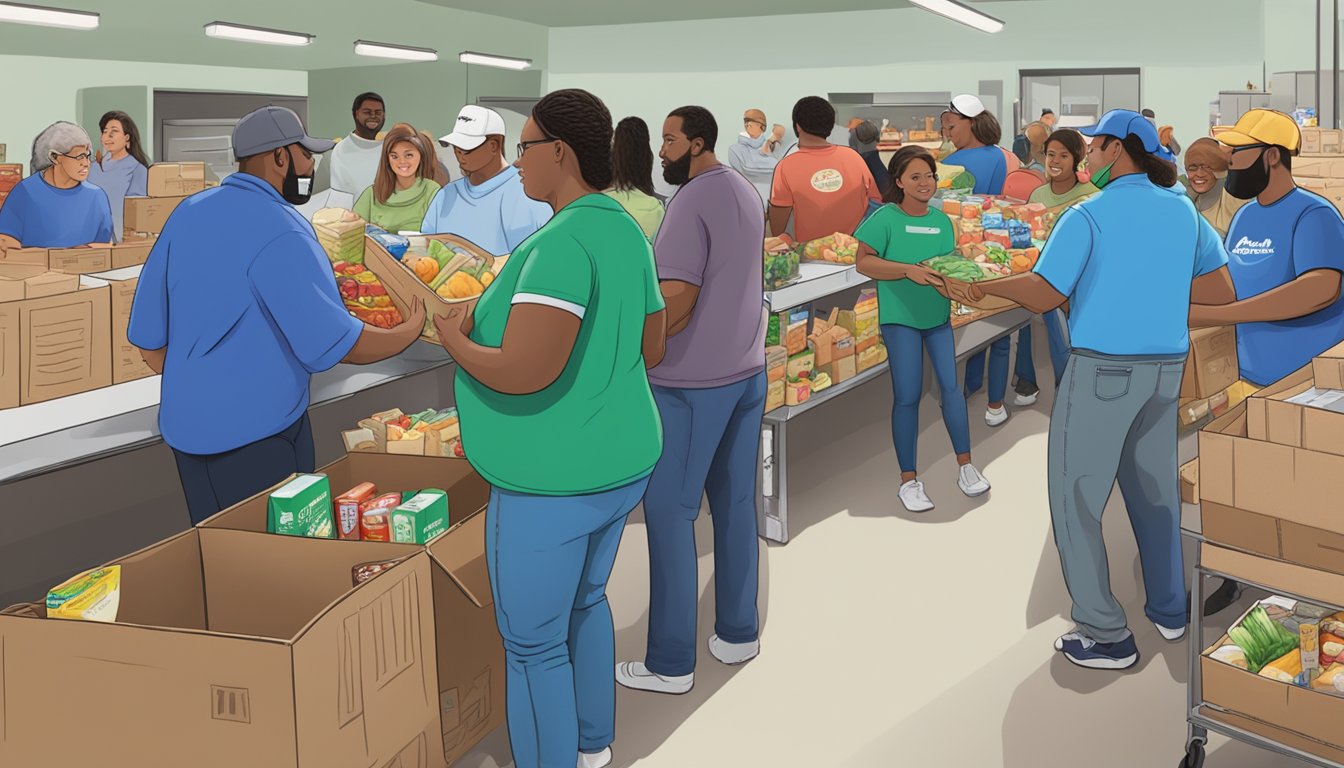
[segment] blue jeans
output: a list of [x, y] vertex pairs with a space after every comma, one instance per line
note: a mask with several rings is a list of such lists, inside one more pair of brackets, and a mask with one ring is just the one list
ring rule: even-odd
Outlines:
[[[1070, 353], [1070, 348], [1064, 337], [1061, 324], [1062, 319], [1058, 310], [1051, 310], [1041, 315], [1046, 329], [1049, 352], [1057, 390], [1063, 376]], [[1026, 326], [1019, 334], [1019, 344], [1016, 359], [1016, 377], [1036, 385], [1037, 381], [1033, 355], [1031, 326]]]
[[936, 328], [921, 330], [894, 324], [881, 325], [881, 332], [888, 351], [894, 397], [892, 432], [899, 465], [903, 473], [916, 472], [917, 442], [919, 427], [919, 407], [923, 392], [923, 374], [924, 352], [926, 348], [941, 392], [941, 405], [944, 422], [956, 454], [970, 453], [969, 424], [965, 397], [957, 385], [953, 330], [948, 322]]
[[694, 525], [700, 511], [702, 498], [707, 494], [714, 531], [715, 632], [723, 641], [736, 644], [754, 642], [759, 638], [757, 508], [760, 496], [757, 483], [761, 426], [767, 387], [765, 372], [744, 381], [710, 389], [678, 389], [652, 386], [664, 428], [664, 451], [652, 476], [644, 499], [651, 572], [649, 633], [645, 665], [651, 672], [670, 677], [689, 675], [695, 671], [699, 581]]
[[[990, 347], [988, 369], [989, 374], [988, 399], [989, 403], [1002, 403], [1006, 395], [1008, 385], [1009, 359], [1011, 344], [1011, 336], [1006, 336], [993, 342]], [[967, 360], [965, 372], [965, 385], [964, 392], [966, 399], [977, 393], [984, 384], [986, 352], [980, 351]]]
[[507, 720], [514, 759], [518, 768], [573, 768], [579, 751], [599, 752], [613, 742], [615, 729], [614, 628], [605, 591], [628, 513], [638, 504], [648, 484], [647, 478], [614, 490], [576, 497], [545, 497], [492, 489], [488, 510], [486, 555], [497, 620], [506, 653]]

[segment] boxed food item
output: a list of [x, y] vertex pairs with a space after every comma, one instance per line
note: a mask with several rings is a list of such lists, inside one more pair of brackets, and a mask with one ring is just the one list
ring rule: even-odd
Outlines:
[[24, 298], [39, 298], [69, 293], [79, 291], [80, 279], [78, 275], [56, 272], [47, 272], [24, 279]]
[[768, 412], [784, 406], [786, 399], [786, 383], [785, 379], [781, 378], [776, 380], [769, 382], [767, 389], [767, 395], [765, 407], [765, 411]]
[[78, 292], [0, 303], [0, 408], [38, 403], [111, 385], [110, 289], [106, 283], [84, 276]]
[[106, 271], [112, 268], [112, 252], [110, 247], [93, 248], [88, 246], [66, 249], [49, 249], [49, 268], [54, 271], [72, 274], [88, 274]]
[[[266, 766], [270, 768], [401, 766], [446, 768], [436, 675], [433, 568], [424, 548], [396, 545], [351, 545], [231, 531], [194, 529], [111, 563], [122, 571], [122, 587], [116, 623], [52, 620], [44, 604], [15, 606], [0, 613], [0, 643], [6, 650], [3, 706], [9, 727], [0, 732], [0, 762], [7, 766]], [[352, 588], [352, 568], [373, 560], [398, 562], [375, 578]], [[78, 736], [69, 732], [73, 721], [85, 724]], [[95, 715], [86, 711], [91, 702], [104, 702]]]
[[16, 265], [39, 266], [45, 270], [49, 269], [50, 255], [49, 249], [28, 247], [29, 248], [9, 249], [4, 260], [5, 265]]
[[1195, 459], [1182, 466], [1179, 472], [1182, 502], [1188, 504], [1200, 504], [1199, 487], [1199, 461]]
[[819, 369], [831, 379], [834, 384], [840, 384], [853, 378], [858, 374], [857, 358], [851, 349], [849, 354], [833, 358], [831, 362]]
[[1237, 355], [1235, 328], [1230, 326], [1190, 330], [1190, 349], [1184, 371], [1180, 393], [1181, 398], [1207, 398], [1226, 390], [1239, 379], [1239, 365]]
[[154, 245], [154, 238], [147, 238], [142, 240], [125, 240], [121, 243], [111, 247], [111, 264], [110, 268], [114, 270], [128, 268], [145, 264]]
[[786, 347], [781, 346], [770, 346], [766, 348], [766, 360], [767, 380], [771, 383], [783, 380], [787, 374], [787, 366], [789, 358]]
[[[452, 510], [483, 510], [456, 520], [448, 531], [427, 547], [363, 542], [332, 543], [261, 535], [266, 529], [267, 496], [264, 492], [207, 520], [201, 528], [246, 531], [250, 540], [286, 540], [352, 554], [348, 566], [339, 572], [333, 567], [330, 575], [349, 586], [352, 566], [377, 561], [379, 546], [405, 547], [428, 553], [433, 587], [433, 617], [437, 630], [438, 694], [442, 727], [440, 755], [445, 752], [450, 763], [464, 755], [504, 721], [504, 652], [497, 628], [485, 559], [485, 508], [491, 488], [464, 460], [354, 453], [319, 469], [337, 489], [351, 488], [361, 482], [371, 482], [384, 492], [439, 488], [446, 490]], [[367, 586], [383, 583], [390, 574], [384, 573]], [[398, 492], [396, 506], [404, 500]], [[434, 697], [432, 678], [428, 689]]]
[[878, 344], [858, 354], [856, 363], [857, 371], [861, 373], [883, 362], [885, 353], [885, 349], [882, 345]]
[[411, 499], [394, 508], [390, 514], [391, 537], [394, 542], [408, 544], [427, 544], [448, 529], [450, 522], [450, 513], [447, 495], [444, 491], [430, 489], [422, 491]]
[[438, 314], [446, 314], [447, 307], [479, 297], [480, 292], [471, 293], [478, 286], [484, 290], [500, 272], [507, 260], [507, 255], [492, 255], [469, 241], [449, 234], [426, 235], [431, 258], [437, 253], [447, 260], [438, 274], [427, 284], [413, 266], [398, 259], [373, 237], [365, 236], [364, 265], [381, 280], [394, 304], [404, 317], [408, 312], [408, 302], [414, 296], [426, 302], [427, 315], [422, 339], [437, 343], [437, 333], [432, 320]]
[[188, 196], [203, 191], [209, 186], [209, 181], [215, 181], [214, 175], [203, 162], [186, 162], [184, 163], [155, 163], [149, 167], [147, 177], [147, 195], [152, 198]]
[[121, 577], [120, 566], [113, 565], [84, 572], [49, 591], [46, 600], [46, 614], [48, 618], [63, 619], [72, 619], [110, 623], [116, 622], [120, 599]]
[[361, 513], [363, 506], [377, 496], [377, 488], [373, 483], [363, 482], [342, 494], [334, 500], [336, 528], [336, 537], [342, 540], [361, 540]]
[[391, 511], [404, 502], [404, 494], [398, 493], [388, 493], [376, 497], [362, 504], [360, 508], [360, 523], [361, 539], [366, 541], [385, 542], [392, 541], [390, 517]]
[[173, 210], [186, 198], [182, 195], [173, 197], [126, 197], [124, 205], [124, 233], [144, 233], [157, 234], [162, 232]]
[[325, 539], [335, 538], [330, 484], [326, 475], [310, 474], [296, 477], [270, 494], [268, 502], [268, 518], [267, 533]]
[[805, 378], [789, 378], [785, 383], [785, 404], [789, 406], [797, 406], [807, 401], [811, 395], [811, 389], [810, 382]]
[[804, 349], [803, 351], [793, 355], [789, 358], [786, 370], [786, 378], [791, 379], [805, 377], [815, 370], [815, 355], [810, 349]]
[[326, 208], [315, 212], [312, 221], [314, 231], [320, 244], [333, 264], [342, 263], [354, 265], [364, 264], [364, 240], [366, 233], [366, 222], [352, 211], [336, 208]]

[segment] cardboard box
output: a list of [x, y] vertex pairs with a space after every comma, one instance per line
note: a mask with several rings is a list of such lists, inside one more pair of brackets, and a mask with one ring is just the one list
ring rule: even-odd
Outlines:
[[47, 273], [45, 267], [33, 265], [13, 265], [6, 263], [0, 262], [0, 303], [27, 299], [27, 280]]
[[[426, 551], [431, 561], [439, 681], [443, 750], [450, 763], [461, 757], [504, 721], [505, 672], [502, 642], [498, 634], [485, 559], [485, 515], [480, 511], [488, 502], [489, 486], [464, 460], [360, 453], [347, 456], [318, 470], [328, 476], [334, 494], [340, 495], [362, 482], [374, 482], [380, 493], [438, 488], [448, 492], [451, 529], [420, 551]], [[264, 492], [203, 522], [200, 527], [246, 531], [257, 537], [283, 538], [265, 535], [267, 497]], [[316, 541], [320, 545], [340, 549], [388, 546], [371, 542]], [[376, 560], [366, 553], [361, 562]]]
[[50, 249], [49, 254], [49, 268], [53, 271], [71, 274], [89, 274], [106, 271], [112, 268], [112, 252], [110, 248], [93, 248], [84, 247], [67, 249]]
[[1295, 177], [1303, 177], [1317, 179], [1344, 179], [1344, 159], [1337, 155], [1301, 155], [1293, 159], [1293, 165], [1292, 172]]
[[[72, 765], [189, 765], [207, 767], [406, 766], [445, 768], [435, 687], [432, 566], [423, 548], [393, 545], [334, 543], [220, 530], [194, 529], [122, 559], [122, 591], [117, 624], [46, 619], [44, 604], [14, 606], [0, 615], [4, 694], [0, 699], [0, 764], [15, 766]], [[354, 589], [352, 568], [373, 559], [402, 561]], [[82, 736], [73, 738], [69, 718], [81, 717]]]
[[154, 244], [153, 239], [138, 241], [127, 241], [111, 247], [111, 269], [115, 270], [128, 268], [145, 264]]
[[78, 292], [0, 304], [0, 373], [0, 408], [41, 402], [111, 385], [110, 291], [107, 284], [85, 277]]
[[[1288, 731], [1308, 740], [1306, 751], [1323, 756], [1338, 754], [1337, 750], [1344, 749], [1344, 733], [1338, 725], [1344, 721], [1344, 698], [1274, 681], [1212, 659], [1208, 654], [1230, 641], [1225, 635], [1203, 652], [1201, 659], [1203, 697], [1208, 703], [1275, 728]], [[1208, 569], [1250, 582], [1328, 604], [1344, 604], [1344, 576], [1320, 573], [1309, 568], [1261, 558], [1205, 543], [1201, 547], [1201, 563]], [[1317, 752], [1315, 746], [1323, 746], [1327, 751]]]
[[8, 265], [20, 265], [41, 266], [44, 270], [49, 268], [49, 250], [44, 248], [22, 248], [8, 250], [4, 262]]
[[187, 199], [183, 196], [155, 198], [151, 197], [125, 197], [124, 233], [146, 233], [157, 234], [162, 232], [172, 212], [180, 202]]
[[1239, 365], [1237, 356], [1235, 330], [1232, 326], [1191, 330], [1190, 335], [1190, 350], [1186, 363], [1180, 391], [1180, 398], [1207, 398], [1226, 390], [1239, 379]]
[[[444, 299], [414, 274], [411, 268], [391, 255], [371, 237], [365, 237], [365, 266], [379, 277], [397, 309], [406, 317], [409, 313], [409, 299], [417, 296], [425, 302], [427, 313], [425, 329], [420, 338], [438, 344], [437, 332], [433, 324], [435, 314], [446, 314], [446, 309], [454, 305], [475, 299]], [[478, 254], [488, 254], [486, 250], [464, 239], [448, 234], [433, 234], [426, 237], [451, 245], [458, 245]], [[507, 255], [496, 255], [491, 269], [497, 276], [507, 261]]]
[[1308, 366], [1257, 393], [1247, 401], [1248, 438], [1344, 457], [1344, 414], [1321, 408], [1298, 404], [1288, 401], [1316, 388], [1313, 366]]
[[858, 373], [856, 357], [853, 353], [833, 358], [832, 362], [820, 368], [832, 380], [833, 384], [840, 384], [855, 377]]
[[1233, 409], [1204, 428], [1199, 435], [1200, 493], [1204, 535], [1209, 541], [1335, 573], [1344, 573], [1344, 517], [1337, 513], [1341, 479], [1344, 475], [1344, 457], [1252, 439], [1248, 435], [1248, 403]]
[[768, 383], [765, 411], [770, 412], [785, 405], [786, 397], [786, 384], [785, 379], [782, 378]]
[[129, 321], [141, 268], [137, 266], [97, 274], [92, 277], [108, 282], [110, 287], [112, 384], [119, 384], [155, 375], [143, 359], [140, 350], [128, 340]]
[[44, 272], [24, 280], [25, 298], [32, 299], [71, 293], [79, 290], [80, 280], [79, 275], [54, 272]]
[[208, 170], [203, 162], [189, 162], [185, 163], [157, 163], [150, 166], [147, 176], [147, 195], [152, 198], [160, 198], [188, 196], [207, 189], [207, 176]]
[[1182, 466], [1179, 471], [1181, 494], [1182, 502], [1188, 504], [1200, 504], [1199, 481], [1199, 463], [1197, 458]]
[[1322, 147], [1323, 145], [1321, 133], [1322, 129], [1313, 127], [1301, 128], [1301, 141], [1300, 150], [1302, 154], [1313, 155], [1317, 155], [1322, 154]]
[[1338, 155], [1344, 152], [1344, 137], [1339, 129], [1320, 129], [1321, 135], [1321, 153], [1327, 155]]
[[1344, 344], [1340, 344], [1313, 359], [1312, 366], [1313, 377], [1317, 386], [1323, 389], [1329, 389], [1344, 390]]

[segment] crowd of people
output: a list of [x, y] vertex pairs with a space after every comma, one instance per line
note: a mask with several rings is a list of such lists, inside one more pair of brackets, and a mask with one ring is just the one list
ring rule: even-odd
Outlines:
[[[896, 496], [910, 513], [934, 508], [918, 472], [917, 445], [925, 353], [932, 364], [963, 494], [980, 497], [992, 486], [972, 461], [967, 400], [988, 382], [987, 423], [1005, 422], [1010, 338], [969, 360], [960, 384], [950, 322], [952, 300], [1002, 296], [1042, 316], [1056, 388], [1046, 475], [1052, 520], [1077, 627], [1055, 643], [1071, 662], [1096, 669], [1124, 669], [1140, 654], [1110, 583], [1100, 516], [1117, 479], [1139, 543], [1149, 618], [1169, 641], [1182, 639], [1189, 621], [1180, 544], [1176, 448], [1177, 399], [1192, 326], [1236, 325], [1242, 379], [1259, 388], [1283, 377], [1344, 338], [1344, 220], [1328, 202], [1295, 186], [1290, 163], [1301, 147], [1300, 130], [1286, 114], [1252, 110], [1229, 132], [1190, 144], [1179, 181], [1174, 139], [1142, 113], [1115, 109], [1083, 132], [1055, 128], [1051, 111], [1026, 128], [1027, 158], [1004, 149], [999, 121], [973, 94], [955, 96], [940, 118], [946, 151], [906, 146], [875, 168], [872, 124], [854, 124], [851, 146], [833, 145], [836, 111], [824, 98], [806, 96], [793, 107], [794, 149], [758, 109], [744, 113], [742, 134], [722, 143], [715, 116], [699, 105], [672, 109], [659, 124], [658, 159], [675, 196], [666, 201], [653, 190], [654, 153], [648, 124], [636, 116], [615, 122], [600, 98], [579, 89], [549, 93], [534, 106], [508, 162], [503, 118], [489, 109], [467, 105], [440, 144], [451, 149], [463, 176], [445, 185], [431, 136], [403, 123], [383, 133], [383, 101], [364, 93], [353, 104], [357, 142], [312, 139], [295, 112], [271, 106], [240, 119], [232, 135], [239, 171], [178, 206], [152, 249], [135, 297], [128, 335], [162, 379], [160, 430], [175, 456], [193, 522], [299, 473], [315, 470], [307, 412], [310, 376], [342, 362], [369, 363], [398, 354], [420, 336], [428, 310], [416, 300], [398, 328], [367, 327], [346, 312], [314, 230], [294, 209], [310, 201], [316, 157], [334, 150], [332, 183], [361, 188], [352, 206], [366, 221], [388, 230], [456, 234], [510, 259], [482, 297], [430, 318], [457, 365], [456, 397], [469, 461], [491, 485], [486, 553], [497, 618], [507, 657], [508, 723], [515, 761], [521, 766], [606, 766], [615, 736], [615, 686], [670, 695], [692, 690], [698, 654], [696, 520], [706, 496], [714, 528], [715, 624], [706, 646], [718, 662], [741, 665], [759, 654], [757, 517], [759, 432], [766, 396], [766, 307], [752, 298], [762, 290], [762, 251], [845, 231], [860, 240], [857, 270], [875, 281], [893, 388], [892, 435], [901, 476]], [[146, 159], [132, 118], [116, 111], [102, 119], [102, 153], [76, 125], [56, 122], [34, 141], [33, 170], [0, 210], [0, 250], [110, 242], [120, 235], [113, 200], [144, 192]], [[958, 284], [921, 264], [956, 247], [954, 224], [934, 205], [940, 162], [972, 172], [977, 193], [997, 195], [1021, 172], [1036, 180], [1029, 199], [1063, 211], [1032, 272], [984, 283]], [[606, 589], [627, 516], [642, 501], [647, 522], [651, 585], [647, 648], [643, 659], [617, 661]], [[1029, 329], [1019, 334], [1017, 405], [1031, 405], [1038, 393]], [[1205, 610], [1230, 602], [1237, 585], [1229, 583]]]

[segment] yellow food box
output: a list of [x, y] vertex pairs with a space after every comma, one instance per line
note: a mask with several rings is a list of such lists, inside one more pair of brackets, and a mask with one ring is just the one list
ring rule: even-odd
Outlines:
[[783, 378], [769, 383], [767, 390], [767, 396], [765, 408], [767, 412], [774, 410], [785, 405], [786, 396], [785, 394], [786, 384]]
[[114, 623], [118, 614], [121, 574], [121, 567], [117, 565], [95, 569], [82, 573], [54, 588], [46, 595], [47, 618], [81, 620]]

